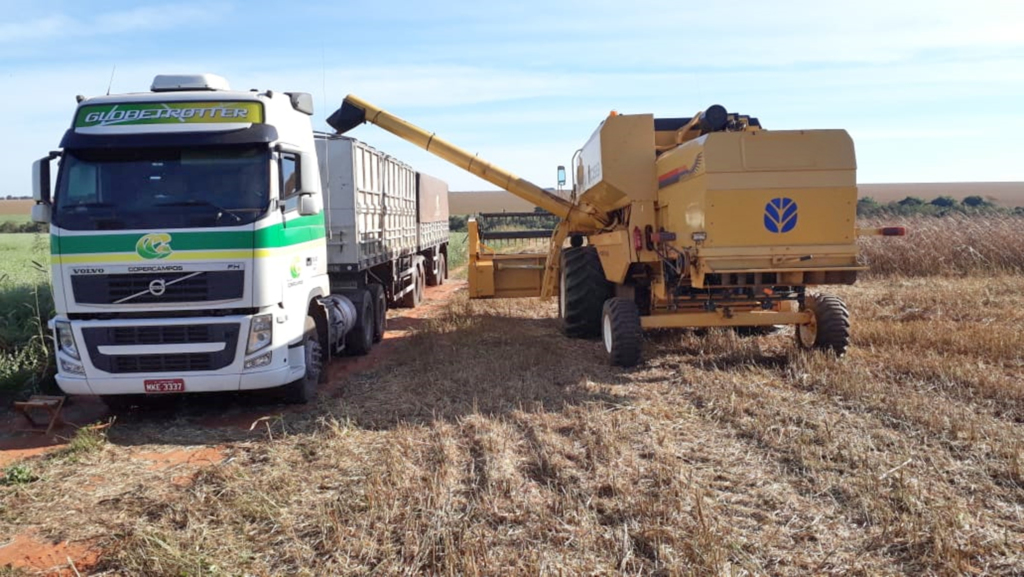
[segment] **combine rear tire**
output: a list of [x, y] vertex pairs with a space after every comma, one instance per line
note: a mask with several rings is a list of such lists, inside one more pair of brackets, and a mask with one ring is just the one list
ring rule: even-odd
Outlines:
[[806, 296], [806, 310], [813, 312], [813, 321], [807, 325], [800, 325], [796, 327], [796, 339], [799, 346], [805, 349], [810, 349], [814, 348], [829, 351], [838, 356], [844, 355], [850, 343], [850, 322], [848, 309], [839, 297], [827, 294], [818, 294]]
[[628, 299], [615, 297], [607, 300], [603, 305], [602, 322], [602, 331], [603, 341], [611, 366], [632, 367], [640, 363], [642, 350], [642, 331], [639, 310], [634, 301]]
[[323, 355], [315, 320], [312, 316], [307, 316], [305, 322], [304, 337], [302, 346], [305, 364], [305, 372], [303, 377], [283, 387], [284, 401], [290, 404], [305, 404], [315, 399], [317, 386], [324, 368]]
[[566, 336], [576, 338], [592, 338], [601, 334], [602, 307], [611, 294], [611, 284], [606, 280], [596, 248], [588, 246], [567, 249], [562, 252], [560, 288], [559, 293], [559, 312]]

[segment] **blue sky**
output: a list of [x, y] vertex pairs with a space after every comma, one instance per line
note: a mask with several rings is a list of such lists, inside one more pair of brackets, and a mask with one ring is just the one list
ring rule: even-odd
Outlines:
[[[4, 111], [4, 153], [0, 157], [0, 195], [30, 193], [30, 162], [56, 147], [73, 114], [76, 94], [105, 94], [114, 67], [113, 92], [145, 91], [156, 73], [212, 72], [225, 76], [233, 87], [307, 91], [315, 94], [317, 127], [347, 93], [355, 93], [543, 186], [553, 186], [556, 165], [567, 164], [608, 111], [687, 117], [713, 103], [758, 117], [767, 129], [847, 128], [857, 144], [860, 182], [1023, 181], [1024, 173], [1024, 2], [926, 0], [669, 2], [615, 1], [424, 2], [420, 1], [326, 2], [184, 1], [169, 3], [52, 1], [44, 3], [0, 0], [0, 105]], [[454, 190], [494, 188], [372, 126], [363, 126], [354, 135], [448, 181]]]

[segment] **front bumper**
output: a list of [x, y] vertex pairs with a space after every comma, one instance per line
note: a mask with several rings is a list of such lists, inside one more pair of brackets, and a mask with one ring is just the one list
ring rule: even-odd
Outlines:
[[[81, 360], [74, 359], [63, 350], [57, 350], [57, 384], [67, 394], [111, 395], [122, 394], [145, 394], [146, 381], [174, 379], [184, 383], [184, 392], [218, 392], [274, 388], [301, 378], [305, 369], [301, 347], [289, 346], [289, 341], [298, 341], [297, 337], [286, 334], [287, 324], [275, 323], [271, 344], [253, 354], [245, 354], [252, 316], [243, 315], [233, 316], [154, 319], [78, 320], [70, 322]], [[269, 362], [249, 369], [245, 368], [246, 360], [269, 355]]]

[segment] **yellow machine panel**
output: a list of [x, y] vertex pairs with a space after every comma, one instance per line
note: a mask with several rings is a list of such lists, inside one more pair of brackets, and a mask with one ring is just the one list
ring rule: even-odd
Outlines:
[[581, 150], [578, 177], [581, 201], [606, 211], [624, 207], [634, 200], [653, 200], [654, 165], [651, 161], [655, 153], [653, 116], [648, 114], [638, 115], [611, 115], [598, 128]]

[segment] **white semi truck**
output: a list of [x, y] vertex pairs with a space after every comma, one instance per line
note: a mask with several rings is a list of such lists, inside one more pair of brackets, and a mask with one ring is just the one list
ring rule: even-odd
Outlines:
[[[222, 77], [207, 75], [157, 75], [149, 92], [78, 99], [78, 108], [59, 148], [33, 165], [34, 221], [50, 223], [53, 292], [57, 316], [50, 322], [56, 344], [57, 383], [67, 395], [99, 395], [111, 407], [124, 407], [150, 395], [281, 388], [290, 402], [308, 402], [326, 374], [325, 365], [333, 354], [366, 354], [384, 335], [387, 305], [417, 306], [426, 284], [440, 284], [447, 275], [448, 219], [446, 185], [356, 140], [312, 131], [312, 96], [299, 92], [232, 91]], [[51, 183], [51, 165], [59, 158], [59, 172]]]

